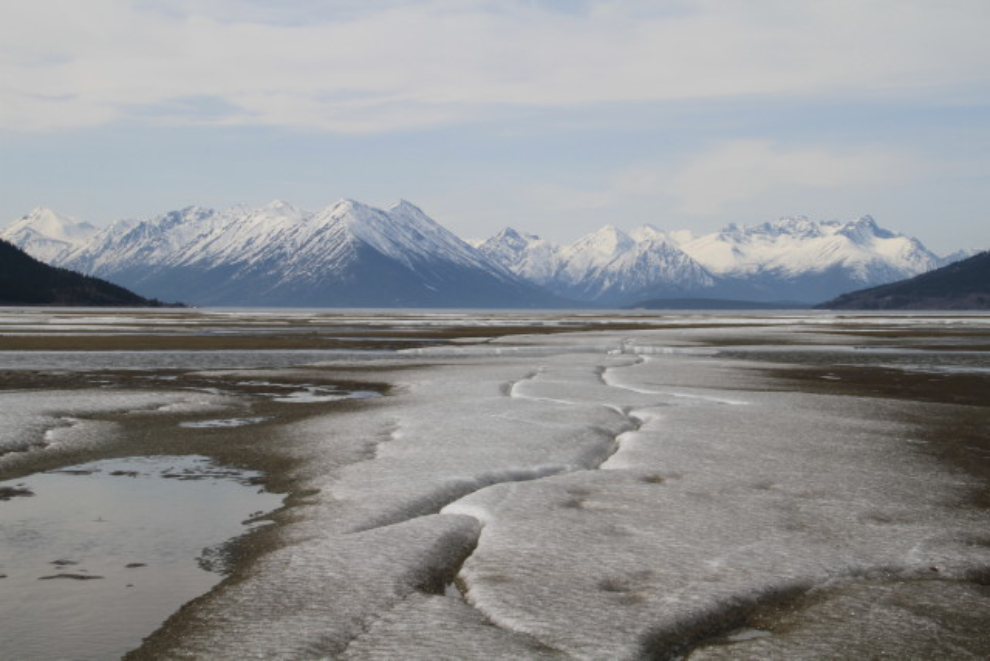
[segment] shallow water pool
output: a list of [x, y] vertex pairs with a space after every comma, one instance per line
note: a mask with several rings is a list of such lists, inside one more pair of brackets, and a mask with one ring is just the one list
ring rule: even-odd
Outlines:
[[114, 659], [134, 648], [184, 603], [204, 593], [223, 578], [223, 544], [263, 523], [257, 517], [280, 506], [281, 497], [258, 488], [258, 474], [216, 466], [203, 456], [152, 456], [98, 461], [0, 483], [0, 531], [0, 648], [7, 659]]

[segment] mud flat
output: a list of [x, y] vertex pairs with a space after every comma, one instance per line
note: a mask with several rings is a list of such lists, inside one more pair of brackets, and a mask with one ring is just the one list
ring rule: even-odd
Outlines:
[[[236, 365], [169, 364], [153, 347], [123, 370], [105, 366], [112, 347], [89, 351], [92, 364], [31, 369], [31, 360], [50, 360], [40, 348], [72, 351], [73, 335], [62, 334], [30, 351], [17, 349], [19, 369], [1, 373], [0, 405], [15, 415], [1, 431], [0, 480], [25, 490], [30, 474], [112, 457], [199, 455], [223, 467], [260, 471], [265, 488], [286, 496], [270, 522], [224, 549], [225, 579], [177, 611], [130, 653], [129, 658], [763, 658], [913, 656], [986, 658], [990, 560], [986, 449], [990, 425], [990, 318], [977, 315], [883, 316], [788, 313], [731, 315], [383, 313], [224, 313], [183, 311], [127, 320], [147, 338], [162, 323], [172, 336], [226, 333], [253, 338]], [[291, 350], [320, 351], [320, 338], [345, 337], [356, 346], [272, 361], [285, 346], [262, 348], [270, 333], [296, 337], [308, 325], [319, 330]], [[70, 315], [73, 332], [111, 338], [122, 317], [103, 320]], [[41, 316], [10, 318], [8, 325], [52, 326]], [[84, 588], [101, 580], [40, 581]], [[32, 499], [22, 494], [0, 501], [0, 507]], [[379, 338], [407, 341], [369, 350]]]

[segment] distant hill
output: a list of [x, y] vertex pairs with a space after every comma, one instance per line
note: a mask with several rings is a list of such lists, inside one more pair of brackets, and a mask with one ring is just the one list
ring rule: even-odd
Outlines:
[[695, 298], [671, 298], [667, 299], [653, 299], [637, 303], [628, 307], [627, 309], [689, 310], [773, 310], [806, 309], [810, 306], [798, 303], [776, 302], [766, 302], [742, 300]]
[[906, 280], [845, 294], [815, 307], [830, 309], [903, 309], [907, 310], [940, 309], [962, 310], [969, 309], [990, 309], [990, 252], [985, 252]]
[[36, 260], [6, 241], [0, 239], [0, 305], [104, 306], [123, 307], [163, 307], [161, 302], [144, 298], [124, 288], [96, 278], [86, 276], [64, 269], [49, 266]]

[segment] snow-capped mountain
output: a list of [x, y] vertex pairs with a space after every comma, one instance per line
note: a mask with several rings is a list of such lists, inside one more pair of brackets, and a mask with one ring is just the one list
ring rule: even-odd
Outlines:
[[210, 305], [345, 306], [551, 306], [559, 303], [553, 297], [493, 263], [405, 200], [385, 211], [347, 199], [315, 213], [306, 212], [280, 200], [257, 209], [236, 207], [222, 212], [191, 206], [144, 222], [112, 225], [94, 235], [87, 243], [57, 257], [54, 263], [120, 283], [157, 298]]
[[710, 272], [720, 278], [730, 290], [749, 287], [758, 300], [769, 300], [768, 296], [808, 302], [825, 299], [845, 291], [907, 278], [940, 266], [945, 262], [917, 240], [879, 227], [872, 217], [864, 216], [855, 221], [845, 222], [832, 220], [812, 221], [805, 217], [783, 218], [775, 222], [751, 226], [731, 225], [718, 232], [696, 237], [684, 232], [678, 235], [678, 246]]
[[848, 222], [787, 218], [754, 226], [731, 225], [717, 232], [697, 237], [686, 231], [664, 232], [648, 224], [627, 233], [611, 225], [564, 246], [508, 228], [473, 248], [405, 200], [385, 211], [347, 199], [313, 214], [280, 200], [256, 209], [239, 206], [221, 212], [192, 206], [142, 222], [121, 221], [101, 230], [47, 210], [37, 210], [15, 222], [0, 235], [44, 261], [106, 279], [153, 297], [205, 305], [386, 306], [557, 306], [571, 302], [615, 307], [655, 298], [687, 298], [819, 302], [844, 292], [911, 277], [954, 260], [937, 256], [915, 239], [883, 229], [869, 216]]
[[679, 297], [730, 298], [764, 301], [821, 301], [844, 291], [892, 281], [922, 273], [946, 263], [917, 240], [880, 228], [869, 215], [853, 222], [813, 221], [800, 216], [750, 227], [731, 225], [721, 231], [697, 237], [686, 231], [665, 233], [647, 224], [627, 234], [610, 225], [563, 248], [508, 229], [481, 245], [483, 253], [513, 272], [562, 296], [602, 304], [626, 304], [647, 298]]
[[702, 291], [714, 286], [714, 279], [699, 265], [653, 227], [643, 227], [628, 235], [613, 226], [607, 226], [562, 248], [535, 236], [521, 234], [510, 228], [505, 230], [481, 245], [480, 250], [492, 260], [518, 275], [544, 287], [560, 296], [580, 301], [606, 305], [630, 303], [645, 297], [661, 295], [675, 296]]
[[837, 265], [843, 266], [853, 277], [864, 281], [898, 275], [902, 272], [921, 272], [937, 267], [941, 260], [917, 240], [880, 228], [872, 217], [866, 216], [846, 224], [839, 221], [812, 221], [804, 217], [788, 218], [755, 226], [730, 225], [721, 231], [696, 238], [682, 235], [679, 244], [682, 249], [712, 272], [721, 275], [749, 276], [761, 272], [773, 271], [785, 277], [791, 277], [813, 272], [823, 272]]
[[0, 237], [43, 262], [50, 263], [64, 253], [81, 245], [98, 230], [92, 225], [68, 216], [61, 215], [49, 209], [39, 207], [17, 220], [0, 232]]
[[522, 234], [511, 228], [507, 228], [496, 235], [478, 245], [478, 249], [485, 257], [522, 278], [540, 286], [545, 286], [552, 281], [560, 265], [560, 247], [553, 243], [531, 234]]

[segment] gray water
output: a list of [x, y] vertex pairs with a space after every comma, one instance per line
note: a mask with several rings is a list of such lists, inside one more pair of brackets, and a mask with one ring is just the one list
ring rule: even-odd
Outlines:
[[0, 657], [11, 659], [114, 659], [134, 648], [184, 603], [208, 591], [223, 578], [223, 544], [259, 525], [247, 520], [280, 506], [280, 496], [261, 491], [255, 482], [257, 474], [217, 467], [204, 457], [155, 456], [98, 461], [0, 483], [0, 492], [12, 497], [0, 501], [0, 623]]

